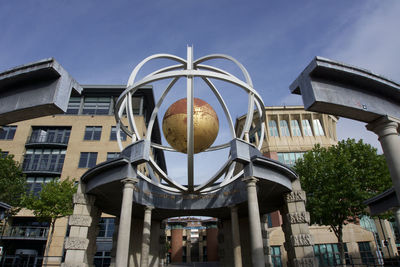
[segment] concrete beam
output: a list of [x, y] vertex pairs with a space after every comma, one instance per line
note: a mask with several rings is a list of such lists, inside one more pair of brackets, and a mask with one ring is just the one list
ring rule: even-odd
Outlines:
[[306, 110], [331, 114], [369, 123], [383, 116], [395, 118], [400, 121], [400, 84], [366, 70], [356, 67], [321, 57], [315, 57], [294, 82], [290, 85], [290, 89], [293, 94], [301, 94], [303, 99], [304, 105]]
[[80, 94], [83, 89], [54, 58], [49, 58], [17, 67], [0, 73], [0, 125], [4, 125], [19, 121], [26, 120], [49, 115], [65, 113], [72, 90]]

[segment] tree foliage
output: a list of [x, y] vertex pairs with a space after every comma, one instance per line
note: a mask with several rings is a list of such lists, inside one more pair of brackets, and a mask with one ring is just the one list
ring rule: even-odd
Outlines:
[[26, 191], [26, 179], [20, 167], [20, 164], [13, 159], [13, 155], [2, 156], [1, 149], [0, 152], [0, 201], [10, 205], [12, 208], [10, 212], [12, 214], [16, 213], [22, 206], [22, 198]]
[[74, 185], [74, 180], [67, 180], [62, 181], [54, 180], [44, 185], [38, 195], [31, 194], [24, 197], [23, 204], [32, 211], [39, 221], [43, 221], [50, 222], [50, 233], [46, 248], [46, 256], [44, 262], [45, 267], [47, 264], [49, 250], [54, 232], [55, 226], [55, 221], [59, 218], [71, 215], [73, 211], [73, 196], [77, 189], [77, 185]]
[[76, 191], [76, 186], [74, 185], [74, 181], [66, 180], [61, 181], [57, 180], [53, 180], [43, 186], [41, 191], [36, 195], [32, 194], [25, 197], [24, 202], [26, 208], [32, 210], [34, 214], [39, 220], [51, 222], [59, 218], [67, 216], [72, 214], [73, 208], [73, 204], [72, 199], [73, 195]]
[[339, 243], [342, 243], [342, 235], [343, 225], [356, 219], [360, 215], [365, 213], [366, 206], [362, 203], [367, 199], [378, 194], [391, 187], [391, 179], [384, 156], [377, 154], [377, 150], [368, 144], [364, 144], [361, 140], [357, 142], [353, 139], [349, 139], [345, 141], [340, 141], [337, 145], [327, 148], [317, 145], [310, 151], [304, 154], [303, 158], [296, 162], [294, 169], [299, 174], [302, 187], [306, 192], [307, 196], [307, 201], [306, 205], [311, 217], [311, 223], [321, 224], [330, 226], [338, 238]]

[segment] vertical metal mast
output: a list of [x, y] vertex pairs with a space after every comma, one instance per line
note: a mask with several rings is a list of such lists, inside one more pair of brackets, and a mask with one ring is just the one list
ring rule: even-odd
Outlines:
[[[194, 179], [194, 135], [193, 116], [193, 112], [194, 98], [193, 94], [194, 92], [193, 85], [193, 81], [194, 77], [192, 75], [188, 75], [187, 78], [187, 151], [188, 173], [188, 191], [193, 192], [194, 187], [193, 183]], [[187, 46], [187, 70], [193, 70], [193, 46]]]

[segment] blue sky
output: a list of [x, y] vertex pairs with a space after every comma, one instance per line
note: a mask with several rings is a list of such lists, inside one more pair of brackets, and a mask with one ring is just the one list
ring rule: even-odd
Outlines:
[[[190, 0], [124, 1], [75, 0], [41, 1], [37, 0], [13, 1], [0, 0], [0, 71], [47, 57], [55, 57], [80, 84], [125, 84], [134, 66], [147, 56], [157, 53], [170, 53], [186, 58], [186, 45], [193, 45], [195, 58], [214, 53], [228, 54], [239, 60], [247, 69], [252, 77], [255, 89], [260, 92], [267, 106], [301, 104], [301, 98], [290, 94], [288, 87], [310, 61], [317, 55], [362, 67], [383, 75], [395, 81], [400, 81], [400, 34], [400, 0], [373, 1], [367, 0], [261, 1], [211, 0], [195, 1]], [[364, 130], [363, 124], [341, 119], [338, 125], [339, 138], [362, 138], [379, 148], [376, 136]], [[230, 70], [232, 66], [222, 65]]]

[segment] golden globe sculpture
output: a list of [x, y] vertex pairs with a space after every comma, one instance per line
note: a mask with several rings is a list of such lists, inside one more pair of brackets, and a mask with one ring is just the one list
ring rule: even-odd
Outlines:
[[[206, 102], [198, 98], [194, 98], [193, 111], [194, 139], [194, 153], [198, 153], [204, 151], [212, 145], [218, 135], [219, 127], [219, 122], [217, 114], [211, 106]], [[187, 99], [183, 98], [173, 103], [167, 110], [163, 118], [162, 127], [164, 135], [168, 143], [176, 150], [183, 153], [187, 153]]]

